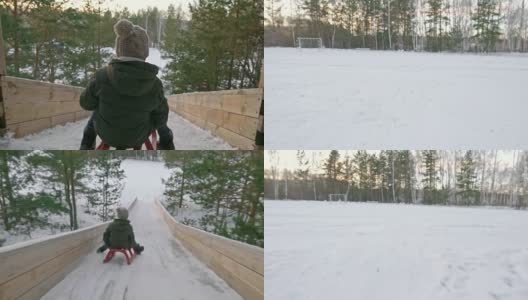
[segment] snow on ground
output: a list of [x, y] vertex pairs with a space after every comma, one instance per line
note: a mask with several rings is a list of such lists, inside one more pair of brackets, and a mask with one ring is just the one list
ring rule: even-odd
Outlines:
[[[0, 138], [0, 149], [14, 149], [18, 150], [33, 149], [47, 149], [74, 150], [79, 149], [84, 127], [87, 123], [87, 119], [79, 121], [68, 123], [64, 125], [59, 125], [31, 135], [16, 139], [9, 136]], [[228, 150], [233, 148], [220, 138], [214, 136], [209, 132], [200, 128], [186, 120], [174, 112], [170, 112], [169, 117], [168, 126], [172, 129], [174, 137], [174, 143], [177, 150]], [[101, 142], [98, 138], [97, 143]]]
[[265, 76], [266, 88], [266, 149], [334, 149], [338, 148], [369, 149], [416, 149], [491, 148], [511, 149], [528, 147], [525, 130], [527, 124], [525, 113], [528, 109], [526, 78], [528, 78], [528, 55], [495, 55], [447, 54], [324, 49], [265, 48], [266, 64]]
[[293, 300], [326, 299], [413, 300], [428, 299], [465, 300], [502, 299], [521, 300], [528, 299], [528, 212], [515, 210], [405, 205], [392, 204], [294, 201], [265, 201], [266, 220], [265, 225], [266, 247], [265, 257], [266, 299], [284, 299]]
[[185, 250], [179, 241], [172, 237], [166, 225], [160, 216], [151, 197], [147, 197], [139, 201], [131, 212], [130, 219], [134, 229], [136, 239], [145, 247], [145, 251], [132, 262], [131, 266], [127, 265], [123, 256], [118, 254], [107, 264], [102, 263], [105, 254], [90, 253], [82, 259], [80, 265], [41, 299], [45, 300], [50, 299], [56, 300], [69, 299], [81, 300], [86, 299], [142, 299], [194, 299], [198, 300], [203, 299], [242, 299], [225, 282]]

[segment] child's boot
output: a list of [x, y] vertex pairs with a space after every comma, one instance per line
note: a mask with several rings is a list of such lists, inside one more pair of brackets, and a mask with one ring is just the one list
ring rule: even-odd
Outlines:
[[161, 127], [157, 130], [159, 135], [159, 142], [157, 148], [159, 150], [175, 150], [175, 147], [173, 141], [173, 134], [171, 130], [167, 125]]
[[105, 251], [105, 249], [106, 251], [108, 247], [106, 245], [102, 245], [104, 246], [99, 247], [96, 252], [99, 253], [101, 253]]

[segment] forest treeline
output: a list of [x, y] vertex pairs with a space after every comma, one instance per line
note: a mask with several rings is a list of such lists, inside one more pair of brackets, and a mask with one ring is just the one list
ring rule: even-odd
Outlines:
[[264, 247], [264, 213], [263, 198], [264, 188], [263, 171], [264, 155], [262, 151], [164, 151], [165, 165], [173, 170], [170, 177], [164, 181], [165, 185], [165, 204], [171, 214], [177, 215], [190, 200], [205, 212], [198, 220], [189, 218], [182, 220], [184, 224], [194, 226], [229, 238]]
[[439, 151], [435, 150], [419, 151], [404, 150], [370, 151], [342, 151], [332, 150], [327, 157], [320, 157], [320, 153], [297, 151], [298, 168], [294, 170], [280, 168], [280, 151], [268, 151], [267, 158], [271, 166], [265, 170], [265, 198], [267, 199], [369, 201], [397, 203], [413, 203], [447, 205], [492, 205], [525, 208], [528, 204], [528, 151]]
[[13, 76], [78, 86], [85, 86], [96, 70], [108, 63], [111, 58], [115, 39], [113, 26], [119, 19], [126, 18], [148, 30], [151, 46], [160, 49], [169, 63], [161, 76], [169, 93], [175, 93], [256, 87], [259, 80], [263, 57], [263, 1], [249, 0], [226, 1], [216, 0], [203, 0], [189, 4], [189, 13], [184, 13], [181, 7], [170, 6], [165, 10], [155, 7], [131, 13], [126, 7], [119, 11], [104, 10], [101, 5], [101, 1], [84, 0], [80, 6], [73, 6], [74, 0], [0, 0], [0, 16], [2, 25], [8, 75]]
[[282, 46], [289, 47], [296, 46], [297, 37], [311, 37], [322, 38], [324, 47], [329, 48], [367, 48], [379, 50], [393, 50], [479, 52], [510, 51], [528, 52], [528, 4], [526, 0], [334, 0], [265, 0], [266, 17], [265, 38], [266, 46]]
[[[3, 229], [14, 234], [23, 234], [30, 235], [32, 230], [39, 228], [50, 228], [57, 231], [74, 230], [80, 227], [79, 212], [81, 208], [85, 214], [93, 215], [101, 221], [107, 221], [111, 219], [114, 213], [113, 209], [120, 204], [121, 193], [124, 186], [124, 172], [121, 167], [122, 157], [110, 151], [93, 152], [75, 151], [27, 151], [5, 150], [0, 152], [0, 202], [1, 224]], [[67, 215], [67, 223], [56, 223], [54, 216]], [[80, 202], [86, 204], [81, 207]]]

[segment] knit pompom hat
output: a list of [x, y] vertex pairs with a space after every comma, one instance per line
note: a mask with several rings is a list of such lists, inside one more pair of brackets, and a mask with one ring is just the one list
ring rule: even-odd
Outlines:
[[116, 209], [117, 218], [119, 219], [126, 220], [128, 219], [128, 212], [127, 208], [121, 207], [120, 207]]
[[131, 57], [138, 58], [144, 60], [148, 57], [149, 53], [148, 40], [148, 36], [146, 31], [142, 27], [132, 24], [129, 20], [123, 19], [114, 24], [114, 32], [116, 33], [115, 48], [116, 53], [118, 57]]

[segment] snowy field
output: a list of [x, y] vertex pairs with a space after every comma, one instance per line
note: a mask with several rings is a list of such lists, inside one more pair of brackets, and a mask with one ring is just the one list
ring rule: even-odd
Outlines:
[[[0, 139], [0, 149], [28, 150], [31, 149], [49, 149], [72, 150], [79, 149], [84, 127], [88, 119], [85, 120], [59, 125], [41, 132], [16, 139], [8, 136]], [[168, 126], [172, 129], [174, 137], [174, 142], [176, 150], [225, 150], [234, 149], [228, 144], [219, 138], [214, 136], [209, 132], [200, 128], [181, 117], [173, 112], [169, 112]], [[101, 141], [98, 138], [97, 143]]]
[[511, 149], [528, 147], [525, 130], [528, 124], [525, 113], [528, 109], [528, 56], [516, 55], [497, 55], [447, 54], [353, 50], [274, 48], [265, 48], [266, 64], [265, 74], [266, 90], [266, 149], [334, 149], [338, 148], [371, 149], [416, 149], [491, 148]]
[[266, 219], [265, 226], [266, 246], [265, 259], [266, 299], [306, 299], [431, 300], [472, 300], [497, 299], [523, 300], [528, 299], [528, 212], [504, 209], [444, 207], [367, 203], [350, 203], [291, 201], [265, 201]]

